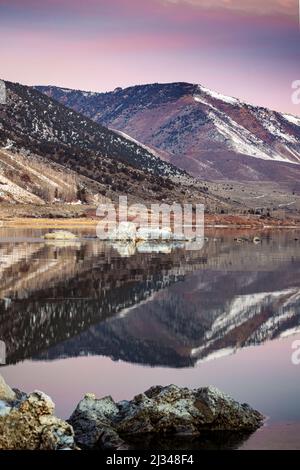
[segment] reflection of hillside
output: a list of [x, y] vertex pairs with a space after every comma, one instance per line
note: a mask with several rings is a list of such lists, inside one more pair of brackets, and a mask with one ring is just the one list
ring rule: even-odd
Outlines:
[[181, 279], [186, 270], [192, 270], [201, 265], [202, 259], [195, 253], [189, 264], [185, 264], [185, 256], [182, 251], [161, 258], [156, 255], [139, 255], [129, 258], [119, 258], [110, 247], [99, 242], [87, 242], [70, 245], [44, 243], [7, 245], [3, 258], [6, 262], [0, 282], [0, 291], [2, 299], [0, 306], [0, 338], [4, 339], [7, 347], [8, 361], [18, 361], [78, 334], [87, 329], [92, 325], [148, 299], [153, 293]]
[[[144, 364], [183, 367], [191, 366], [199, 361], [212, 359], [233, 353], [239, 348], [249, 345], [256, 345], [294, 330], [300, 330], [300, 308], [299, 263], [298, 268], [289, 275], [285, 272], [265, 273], [249, 273], [243, 276], [238, 273], [225, 273], [200, 271], [190, 276], [183, 282], [156, 294], [145, 305], [135, 307], [127, 316], [120, 318], [113, 318], [91, 328], [79, 336], [51, 349], [40, 357], [51, 359], [59, 357], [89, 354], [101, 354], [109, 356], [116, 360], [122, 360]], [[298, 274], [298, 286], [288, 288], [284, 287]], [[274, 289], [270, 291], [265, 290], [272, 283]]]
[[0, 270], [1, 274], [0, 289], [0, 298], [14, 297], [21, 298], [28, 295], [32, 292], [42, 289], [44, 285], [52, 282], [61, 280], [74, 274], [76, 270], [76, 257], [72, 256], [74, 250], [69, 250], [65, 247], [63, 252], [58, 258], [56, 255], [56, 250], [39, 243], [32, 244], [26, 243], [2, 247], [0, 250], [0, 257], [1, 261]]
[[262, 245], [230, 243], [210, 240], [201, 252], [186, 252], [178, 250], [170, 254], [136, 254], [128, 258], [120, 258], [112, 248], [97, 241], [81, 242], [70, 244], [23, 243], [2, 245], [0, 253], [1, 266], [0, 295], [0, 338], [6, 341], [9, 363], [31, 357], [53, 358], [86, 354], [105, 354], [117, 359], [156, 365], [189, 366], [200, 360], [229, 353], [244, 345], [256, 344], [279, 335], [288, 329], [297, 328], [300, 323], [299, 278], [300, 263], [297, 258], [294, 246], [269, 242]]

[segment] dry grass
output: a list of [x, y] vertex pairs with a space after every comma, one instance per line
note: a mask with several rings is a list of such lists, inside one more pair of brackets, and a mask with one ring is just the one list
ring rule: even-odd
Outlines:
[[94, 219], [83, 218], [61, 219], [51, 219], [43, 218], [39, 219], [33, 218], [16, 218], [10, 220], [4, 221], [2, 227], [13, 228], [23, 227], [40, 229], [65, 228], [93, 227], [97, 225], [98, 221]]
[[[205, 225], [207, 228], [212, 227], [220, 227], [228, 229], [233, 228], [248, 228], [257, 229], [272, 228], [276, 229], [296, 228], [300, 228], [300, 221], [291, 219], [283, 220], [270, 219], [266, 220], [261, 220], [255, 217], [243, 216], [209, 215], [205, 217]], [[17, 217], [0, 222], [0, 226], [10, 228], [16, 228], [20, 227], [42, 229], [54, 229], [58, 228], [62, 229], [95, 227], [99, 223], [99, 219], [86, 217], [84, 218], [28, 218]]]

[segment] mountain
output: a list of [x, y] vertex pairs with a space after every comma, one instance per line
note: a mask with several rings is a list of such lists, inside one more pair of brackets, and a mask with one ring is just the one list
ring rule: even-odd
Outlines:
[[[183, 172], [170, 165], [163, 162], [143, 145], [97, 124], [81, 115], [73, 112], [42, 94], [31, 88], [17, 84], [5, 82], [8, 95], [8, 104], [2, 107], [1, 119], [2, 123], [1, 136], [2, 142], [12, 142], [16, 145], [25, 146], [32, 150], [44, 153], [56, 150], [56, 146], [67, 146], [71, 153], [79, 150], [84, 151], [87, 155], [96, 155], [106, 158], [114, 159], [126, 163], [153, 174], [164, 176], [183, 176]], [[72, 155], [66, 155], [66, 159]]]
[[[84, 200], [83, 195], [96, 193], [112, 198], [121, 193], [125, 193], [139, 200], [181, 200], [186, 192], [194, 201], [203, 202], [209, 198], [204, 189], [183, 171], [168, 163], [163, 161], [150, 149], [128, 137], [124, 137], [121, 133], [112, 131], [53, 100], [33, 88], [5, 81], [7, 96], [7, 103], [0, 106], [0, 161], [2, 198], [7, 201], [20, 202], [15, 193], [22, 192], [21, 199], [25, 203], [41, 203], [46, 199], [39, 194], [38, 188], [42, 180], [47, 180], [45, 174], [52, 173], [54, 179], [65, 179], [65, 183], [71, 180], [79, 180], [78, 184], [72, 186], [71, 190], [76, 196], [72, 198]], [[42, 193], [50, 192], [52, 196], [48, 202], [54, 202], [62, 192], [60, 188], [51, 192], [50, 189], [54, 187], [50, 177], [45, 188], [40, 188]], [[215, 207], [218, 198], [211, 197]], [[21, 165], [27, 171], [20, 170]], [[61, 178], [61, 171], [65, 176]], [[28, 193], [33, 194], [29, 198]], [[77, 185], [77, 190], [73, 187]]]
[[72, 109], [83, 114], [96, 122], [122, 132], [150, 147], [155, 149], [162, 158], [187, 171], [194, 176], [210, 180], [266, 181], [291, 182], [297, 186], [300, 175], [300, 118], [245, 103], [235, 98], [225, 96], [200, 85], [184, 83], [171, 83], [136, 86], [124, 89], [119, 88], [109, 93], [95, 93], [48, 86], [36, 87], [42, 92]]

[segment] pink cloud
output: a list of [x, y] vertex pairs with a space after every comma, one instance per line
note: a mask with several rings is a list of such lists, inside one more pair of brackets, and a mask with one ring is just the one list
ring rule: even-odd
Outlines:
[[162, 4], [169, 5], [181, 5], [197, 7], [203, 9], [223, 9], [240, 12], [253, 13], [257, 15], [264, 15], [283, 14], [293, 16], [297, 15], [298, 11], [298, 0], [247, 0], [172, 0], [159, 0]]
[[299, 78], [299, 55], [297, 13], [297, 0], [116, 0], [0, 0], [0, 36], [1, 78], [32, 84], [44, 84], [49, 83], [96, 91], [112, 89], [117, 86], [127, 86], [140, 83], [185, 81], [203, 84], [226, 94], [238, 96], [248, 101], [291, 112], [297, 112], [290, 98], [292, 81]]

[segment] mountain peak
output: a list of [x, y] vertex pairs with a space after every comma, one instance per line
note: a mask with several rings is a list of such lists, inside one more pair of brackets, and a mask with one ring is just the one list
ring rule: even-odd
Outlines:
[[299, 172], [294, 169], [300, 167], [300, 118], [280, 113], [244, 102], [237, 98], [224, 95], [200, 84], [174, 83], [139, 85], [108, 93], [91, 93], [76, 91], [65, 93], [62, 89], [56, 88], [38, 87], [42, 92], [103, 125], [122, 132], [150, 148], [154, 149], [166, 160], [200, 178], [218, 180], [223, 179], [249, 181], [294, 181], [299, 179]]

